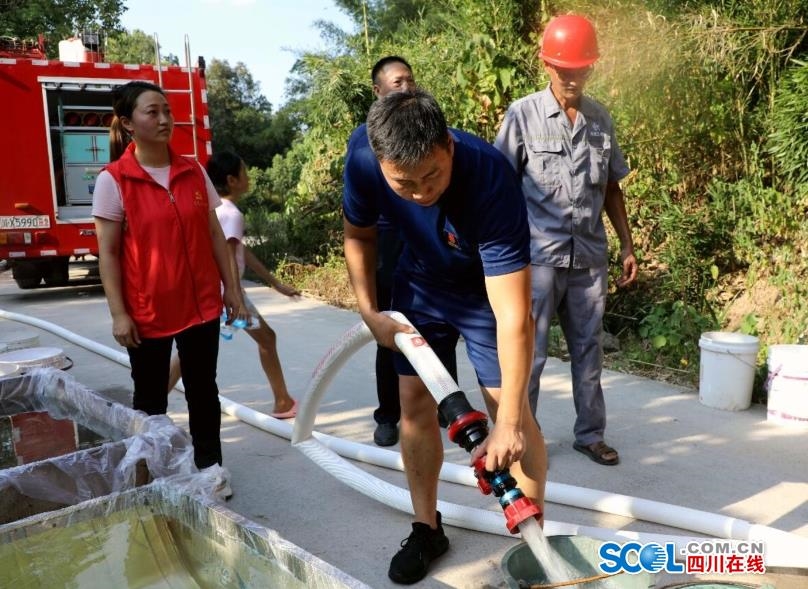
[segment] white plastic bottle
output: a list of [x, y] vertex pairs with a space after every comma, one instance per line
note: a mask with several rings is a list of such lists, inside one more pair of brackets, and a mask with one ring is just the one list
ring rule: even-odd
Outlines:
[[228, 341], [232, 340], [236, 332], [240, 329], [254, 329], [258, 327], [258, 322], [252, 317], [249, 323], [245, 319], [237, 318], [227, 325], [227, 317], [226, 312], [223, 311], [220, 317], [220, 334], [223, 340]]
[[232, 340], [234, 335], [239, 326], [235, 323], [240, 320], [236, 320], [229, 324], [227, 322], [227, 314], [223, 311], [220, 317], [220, 335], [223, 340], [228, 341]]

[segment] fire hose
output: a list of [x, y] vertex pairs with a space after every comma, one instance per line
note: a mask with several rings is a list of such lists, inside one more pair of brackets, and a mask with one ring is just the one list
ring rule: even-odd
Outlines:
[[[347, 456], [355, 460], [391, 469], [402, 470], [401, 456], [397, 453], [313, 431], [318, 406], [330, 383], [347, 360], [374, 338], [363, 321], [346, 331], [319, 361], [309, 382], [293, 428], [288, 422], [278, 420], [221, 396], [222, 411], [254, 427], [291, 440], [293, 445], [332, 476], [365, 495], [400, 511], [413, 513], [408, 491], [369, 474], [342, 457]], [[765, 540], [768, 547], [767, 562], [769, 566], [808, 567], [808, 540], [799, 535], [737, 518], [667, 503], [548, 481], [545, 494], [546, 501], [623, 516], [692, 531], [712, 537], [740, 540]], [[704, 540], [701, 537], [617, 530], [545, 520], [545, 535], [584, 535], [605, 541], [675, 542], [678, 551], [691, 541]], [[125, 353], [79, 335], [53, 323], [31, 316], [0, 309], [0, 318], [39, 328], [124, 366], [130, 366]], [[507, 534], [501, 523], [501, 516], [490, 510], [464, 506], [439, 500], [438, 507], [446, 524], [499, 535]], [[475, 485], [469, 468], [445, 462], [439, 475], [442, 480], [465, 485]], [[450, 376], [447, 383], [433, 378], [430, 393], [434, 395], [437, 386], [442, 398], [457, 390]], [[420, 362], [417, 357], [409, 359], [425, 382], [432, 369], [429, 362]]]

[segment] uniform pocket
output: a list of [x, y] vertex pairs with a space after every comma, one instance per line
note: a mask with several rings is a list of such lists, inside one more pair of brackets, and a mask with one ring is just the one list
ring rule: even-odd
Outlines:
[[530, 175], [540, 188], [553, 189], [561, 184], [561, 180], [563, 153], [563, 148], [560, 141], [535, 141], [528, 144], [528, 158], [527, 167]]
[[590, 184], [605, 187], [608, 180], [608, 170], [611, 153], [610, 136], [604, 133], [589, 136], [589, 180]]

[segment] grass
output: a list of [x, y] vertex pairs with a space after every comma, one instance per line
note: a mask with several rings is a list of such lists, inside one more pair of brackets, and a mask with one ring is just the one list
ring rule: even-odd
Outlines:
[[[334, 255], [323, 265], [305, 264], [294, 262], [287, 262], [280, 265], [275, 274], [283, 281], [294, 286], [306, 295], [336, 307], [350, 310], [357, 311], [356, 300], [351, 287], [343, 259]], [[698, 387], [698, 365], [683, 368], [675, 368], [636, 359], [638, 352], [634, 347], [642, 344], [630, 338], [622, 338], [621, 349], [604, 355], [604, 369], [631, 374], [690, 388]], [[569, 359], [564, 338], [559, 327], [555, 324], [551, 329], [549, 341], [549, 355], [564, 360]]]
[[356, 299], [353, 292], [343, 260], [332, 257], [325, 265], [303, 264], [295, 262], [286, 262], [278, 267], [276, 274], [281, 280], [293, 286], [306, 295], [336, 307], [357, 311]]

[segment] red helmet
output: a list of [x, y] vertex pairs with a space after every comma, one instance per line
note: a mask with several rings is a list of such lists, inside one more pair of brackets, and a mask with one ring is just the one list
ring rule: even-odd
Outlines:
[[599, 54], [595, 30], [591, 22], [584, 17], [575, 15], [564, 15], [553, 18], [546, 27], [543, 36], [540, 57], [546, 62], [560, 67], [573, 69], [585, 67], [594, 63], [599, 58]]

